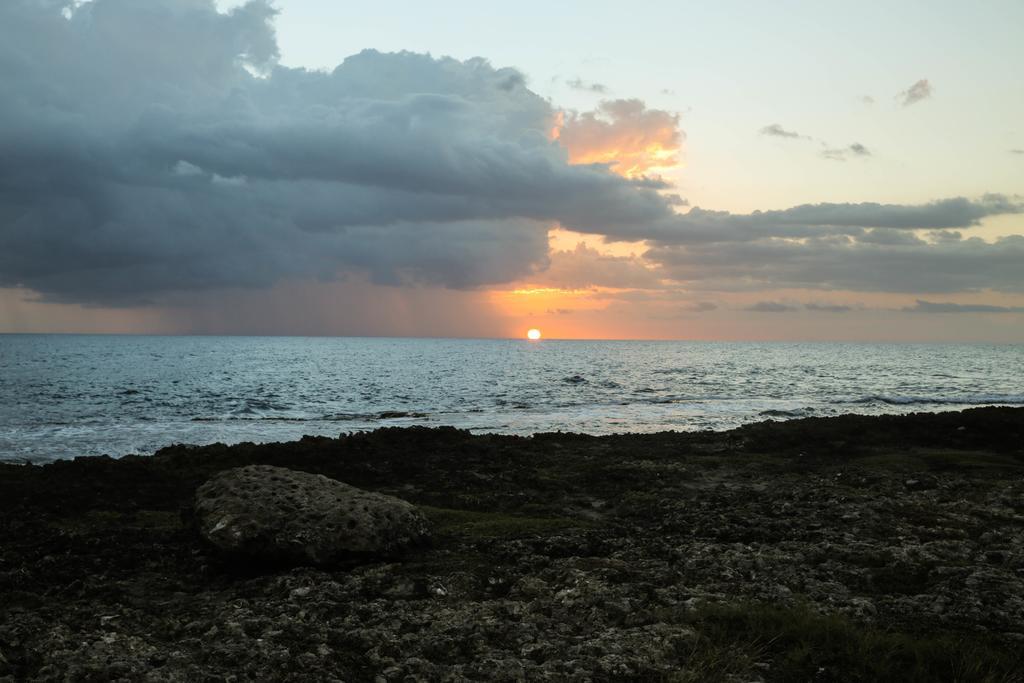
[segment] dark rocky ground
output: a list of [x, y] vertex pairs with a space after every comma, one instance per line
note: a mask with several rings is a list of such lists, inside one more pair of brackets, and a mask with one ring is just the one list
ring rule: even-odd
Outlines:
[[[390, 429], [336, 439], [314, 438], [283, 444], [167, 448], [150, 457], [86, 458], [44, 466], [0, 466], [0, 680], [147, 681], [663, 680], [672, 681], [1024, 680], [1024, 409], [988, 409], [933, 415], [828, 418], [755, 425], [725, 433], [639, 435], [600, 437], [550, 433], [529, 438], [472, 435], [451, 429]], [[254, 462], [320, 473], [360, 487], [399, 496], [422, 507], [435, 526], [433, 547], [403, 559], [325, 570], [227, 566], [203, 550], [183, 515], [197, 486], [219, 470]]]

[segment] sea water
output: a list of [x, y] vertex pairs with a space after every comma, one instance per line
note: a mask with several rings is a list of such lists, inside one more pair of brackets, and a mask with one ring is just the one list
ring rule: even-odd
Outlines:
[[37, 462], [83, 455], [149, 453], [165, 445], [279, 441], [391, 426], [453, 426], [470, 430], [525, 435], [559, 430], [597, 434], [731, 428], [752, 421], [850, 413], [872, 414], [959, 409], [976, 405], [1024, 405], [1024, 345], [913, 345], [818, 343], [722, 343], [662, 341], [561, 341], [359, 338], [84, 336], [74, 335], [0, 335], [0, 460]]

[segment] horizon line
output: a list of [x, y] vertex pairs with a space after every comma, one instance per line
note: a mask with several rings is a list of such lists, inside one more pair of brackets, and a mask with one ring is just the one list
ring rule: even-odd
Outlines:
[[739, 338], [717, 339], [669, 338], [630, 338], [544, 337], [533, 341], [523, 336], [508, 337], [460, 336], [455, 337], [404, 335], [342, 334], [241, 333], [200, 333], [98, 332], [73, 332], [59, 331], [37, 332], [0, 332], [0, 336], [69, 336], [186, 338], [193, 337], [325, 339], [367, 339], [461, 341], [519, 341], [529, 344], [538, 344], [546, 342], [647, 342], [715, 344], [720, 343], [747, 344], [833, 344], [918, 345], [969, 345], [1024, 346], [1024, 341], [979, 341], [891, 340], [791, 339], [747, 339]]

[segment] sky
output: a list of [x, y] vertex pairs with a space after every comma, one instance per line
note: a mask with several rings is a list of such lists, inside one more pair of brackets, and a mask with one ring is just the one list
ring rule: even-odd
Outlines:
[[0, 332], [64, 332], [519, 337], [535, 326], [550, 338], [1024, 342], [1024, 46], [1021, 2], [724, 2], [556, 3], [380, 2], [357, 6], [325, 0], [10, 0], [0, 4]]

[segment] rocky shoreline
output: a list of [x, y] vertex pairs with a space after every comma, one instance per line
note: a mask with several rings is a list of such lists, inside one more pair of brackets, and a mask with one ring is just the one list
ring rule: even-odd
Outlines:
[[[1024, 432], [1024, 408], [982, 408], [956, 413], [824, 418], [752, 425], [728, 432], [595, 437], [561, 433], [519, 437], [469, 434], [460, 430], [407, 428], [281, 444], [165, 448], [152, 456], [77, 459], [40, 466], [0, 465], [0, 680], [179, 681], [653, 680], [680, 681], [1024, 680]], [[252, 464], [273, 465], [314, 473], [411, 502], [429, 519], [434, 542], [407, 557], [324, 568], [266, 568], [229, 565], [202, 547], [189, 519], [195, 489], [221, 470]]]

